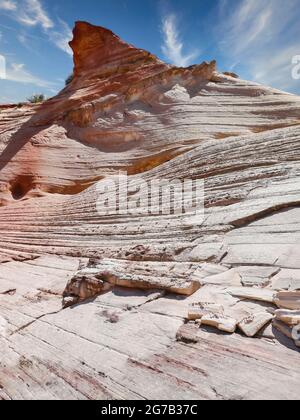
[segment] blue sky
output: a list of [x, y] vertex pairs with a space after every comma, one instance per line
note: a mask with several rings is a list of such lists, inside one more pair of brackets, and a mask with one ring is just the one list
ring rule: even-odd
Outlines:
[[67, 43], [72, 37], [71, 30], [76, 20], [82, 20], [111, 29], [125, 40], [137, 46], [150, 51], [166, 61], [182, 66], [199, 63], [205, 60], [217, 59], [219, 70], [236, 72], [240, 77], [269, 85], [291, 92], [300, 94], [300, 80], [292, 77], [292, 58], [298, 55], [300, 60], [300, 0], [84, 0], [0, 0], [0, 56], [5, 57], [6, 63], [6, 80], [0, 79], [0, 103], [17, 102], [24, 100], [33, 93], [43, 93], [51, 97], [63, 87], [65, 78], [73, 71], [72, 55]]

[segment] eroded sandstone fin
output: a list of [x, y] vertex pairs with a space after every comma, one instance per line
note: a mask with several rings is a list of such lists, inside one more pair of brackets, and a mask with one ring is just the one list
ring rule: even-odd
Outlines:
[[96, 26], [86, 22], [78, 21], [75, 25], [73, 32], [73, 40], [69, 43], [74, 53], [74, 76], [80, 76], [85, 72], [90, 72], [106, 68], [118, 66], [118, 69], [124, 65], [136, 64], [140, 60], [152, 62], [160, 62], [160, 60], [150, 53], [141, 49], [135, 47], [126, 43], [110, 30], [99, 26]]

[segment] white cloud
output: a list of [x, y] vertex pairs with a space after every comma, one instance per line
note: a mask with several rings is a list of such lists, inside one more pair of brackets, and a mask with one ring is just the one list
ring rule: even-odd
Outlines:
[[60, 30], [54, 30], [49, 33], [49, 37], [52, 42], [60, 49], [70, 55], [72, 55], [72, 51], [69, 45], [69, 42], [72, 38], [72, 31], [71, 29], [65, 21], [59, 20], [60, 26]]
[[27, 8], [27, 13], [29, 13], [34, 24], [40, 24], [45, 30], [53, 28], [54, 24], [47, 14], [39, 0], [26, 0]]
[[18, 7], [16, 7], [15, 3], [10, 0], [4, 0], [6, 4], [8, 2], [12, 4], [6, 6], [8, 7], [4, 10], [12, 12], [12, 17], [20, 23], [27, 26], [41, 26], [45, 30], [53, 28], [54, 24], [43, 7], [40, 0], [23, 0], [19, 2]]
[[0, 0], [0, 8], [1, 10], [10, 11], [15, 11], [17, 8], [17, 6], [15, 2], [11, 0]]
[[[18, 0], [18, 7], [13, 6], [14, 2], [10, 0], [0, 0], [0, 10], [4, 11], [5, 15], [8, 16], [19, 24], [16, 28], [0, 25], [7, 29], [16, 32], [16, 37], [23, 46], [33, 51], [38, 52], [37, 43], [45, 45], [47, 39], [54, 45], [66, 53], [71, 54], [71, 50], [68, 45], [68, 41], [72, 38], [72, 31], [66, 23], [58, 18], [53, 20], [44, 8], [40, 0]], [[18, 93], [19, 89], [23, 92], [31, 90], [31, 86], [35, 86], [37, 90], [46, 91], [55, 95], [60, 88], [62, 83], [52, 82], [44, 79], [35, 75], [27, 68], [25, 64], [17, 62], [15, 57], [13, 63], [11, 60], [7, 61], [5, 80], [17, 83], [18, 88], [13, 92], [12, 84], [8, 84], [9, 88], [8, 92], [11, 98], [18, 97]], [[27, 30], [33, 27], [40, 28], [40, 33]], [[0, 101], [5, 100], [0, 95]]]
[[[295, 81], [292, 76], [292, 58], [298, 53], [300, 54], [299, 44], [295, 44], [285, 49], [280, 50], [273, 56], [270, 55], [266, 61], [263, 57], [259, 60], [251, 62], [251, 66], [253, 77], [255, 80], [263, 84], [268, 84], [268, 85], [277, 87], [283, 90], [289, 90], [296, 86]], [[300, 87], [299, 83], [296, 84]]]
[[259, 0], [241, 0], [233, 6], [233, 3], [223, 0], [221, 4], [220, 19], [222, 23], [218, 27], [218, 36], [220, 48], [228, 62], [241, 64], [255, 81], [282, 89], [287, 90], [296, 88], [295, 83], [292, 77], [291, 66], [292, 56], [300, 53], [300, 25], [295, 19], [299, 10], [299, 0]]
[[54, 83], [44, 80], [36, 76], [35, 76], [28, 71], [23, 63], [12, 63], [7, 67], [6, 72], [6, 80], [25, 84], [31, 84], [41, 88], [52, 89], [56, 86]]
[[[72, 54], [67, 42], [72, 38], [72, 32], [67, 23], [59, 19], [55, 23], [43, 6], [41, 0], [19, 0], [18, 8], [12, 0], [0, 0], [0, 7], [7, 12], [9, 16], [20, 24], [25, 27], [40, 27], [52, 43], [58, 48], [70, 55]], [[31, 38], [26, 38], [24, 33], [18, 38], [22, 44], [26, 43], [29, 48], [28, 41]]]
[[181, 67], [186, 67], [192, 64], [195, 59], [199, 56], [199, 51], [195, 51], [189, 54], [185, 54], [183, 51], [184, 47], [183, 43], [180, 38], [180, 34], [177, 25], [177, 18], [175, 14], [170, 14], [163, 19], [162, 25], [162, 29], [164, 37], [164, 42], [162, 46], [162, 50], [166, 58], [170, 60], [172, 64]]

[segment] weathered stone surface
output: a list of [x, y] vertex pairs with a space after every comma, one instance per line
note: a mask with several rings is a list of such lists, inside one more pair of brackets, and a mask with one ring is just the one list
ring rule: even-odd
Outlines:
[[276, 319], [273, 322], [273, 326], [281, 333], [288, 338], [292, 340], [294, 340], [296, 347], [299, 347], [300, 340], [296, 338], [298, 338], [300, 333], [300, 327], [298, 328], [297, 329], [297, 334], [295, 334], [295, 327], [290, 326], [284, 322]]
[[[198, 320], [200, 325], [205, 324], [213, 326], [223, 331], [234, 333], [237, 325], [243, 333], [249, 337], [253, 337], [259, 333], [274, 317], [274, 310], [257, 301], [256, 294], [253, 302], [247, 301], [241, 301], [229, 298], [233, 292], [231, 288], [224, 287], [217, 289], [211, 286], [206, 286], [206, 290], [203, 294], [203, 288], [191, 298], [202, 297], [202, 302], [191, 304], [188, 309], [188, 320]], [[204, 298], [211, 299], [210, 301], [205, 301]], [[208, 324], [206, 321], [208, 318]]]
[[213, 303], [195, 303], [189, 306], [188, 319], [191, 320], [198, 320], [200, 319], [204, 316], [210, 314], [217, 314], [224, 315], [224, 308], [220, 305]]
[[229, 333], [234, 333], [236, 329], [237, 325], [237, 323], [235, 319], [219, 314], [207, 314], [202, 317], [200, 321], [199, 320], [200, 325], [206, 325], [216, 327], [218, 330]]
[[[161, 289], [171, 293], [177, 293], [183, 295], [190, 295], [199, 289], [200, 285], [197, 280], [192, 280], [192, 275], [196, 269], [196, 265], [191, 263], [155, 262], [139, 262], [122, 260], [104, 259], [100, 263], [94, 264], [93, 268], [85, 269], [78, 273], [73, 280], [77, 288], [86, 288], [86, 277], [96, 279], [96, 287], [98, 287], [98, 293], [91, 284], [91, 288], [96, 292], [95, 295], [101, 293], [105, 282], [115, 286], [119, 286], [131, 288], [144, 289]], [[100, 282], [100, 287], [97, 286]]]
[[261, 313], [256, 313], [242, 320], [238, 325], [238, 326], [246, 336], [251, 337], [253, 337], [264, 327], [273, 319], [273, 315], [269, 314], [266, 312], [259, 312]]
[[[300, 266], [300, 153], [300, 97], [219, 73], [214, 61], [185, 69], [167, 65], [149, 53], [126, 44], [110, 31], [79, 21], [74, 31], [74, 79], [59, 95], [40, 105], [0, 106], [0, 399], [161, 399], [162, 395], [167, 399], [299, 399], [300, 376], [299, 353], [293, 343], [290, 327], [277, 319], [271, 332], [270, 326], [258, 332], [260, 339], [248, 339], [235, 327], [240, 323], [251, 336], [270, 315], [268, 308], [276, 309], [273, 298], [278, 291], [297, 291]], [[144, 212], [135, 214], [98, 214], [99, 189], [110, 175], [116, 175], [120, 170], [128, 172], [130, 180], [145, 199], [144, 183], [156, 179], [205, 180], [205, 218], [187, 214], [169, 216]], [[225, 312], [203, 313], [202, 323], [232, 332], [228, 335], [193, 323], [184, 324], [193, 302], [211, 303]], [[284, 308], [298, 309], [298, 295], [279, 294], [275, 303]], [[289, 338], [283, 340], [276, 329], [279, 324]], [[280, 313], [282, 320], [291, 320], [286, 314]], [[68, 307], [62, 307], [63, 294]]]
[[253, 300], [266, 302], [270, 303], [274, 303], [274, 301], [276, 294], [273, 290], [254, 288], [240, 287], [242, 288], [228, 288], [228, 293], [235, 297], [240, 297], [238, 298]]
[[176, 334], [176, 341], [188, 344], [195, 343], [199, 342], [200, 338], [199, 333], [199, 327], [195, 324], [191, 323], [187, 323], [180, 327]]
[[98, 275], [98, 270], [90, 268], [85, 269], [80, 271], [69, 281], [63, 294], [64, 298], [64, 302], [68, 307], [71, 303], [73, 304], [78, 302], [83, 301], [98, 295], [110, 289], [109, 285], [100, 278], [102, 277]]
[[280, 308], [288, 309], [293, 310], [300, 310], [300, 291], [298, 292], [291, 292], [281, 291], [283, 292], [278, 292], [274, 300], [274, 303]]
[[[229, 286], [242, 286], [241, 280], [241, 276], [239, 274], [236, 269], [232, 269], [225, 272], [207, 277], [199, 281], [201, 285], [210, 284]], [[195, 271], [194, 276], [195, 280], [197, 278], [198, 272], [199, 271]], [[200, 271], [201, 273], [201, 268]]]
[[285, 323], [276, 319], [273, 322], [273, 326], [277, 329], [287, 337], [291, 339], [292, 339], [292, 328]]
[[230, 72], [224, 72], [223, 74], [227, 76], [229, 76], [235, 78], [239, 78], [239, 77], [236, 73]]
[[219, 262], [226, 252], [226, 249], [223, 248], [223, 244], [221, 243], [206, 243], [198, 245], [195, 248], [186, 255], [189, 260], [195, 262], [203, 262], [212, 261]]
[[272, 282], [272, 288], [279, 291], [282, 290], [286, 290], [295, 291], [300, 290], [300, 270], [293, 270], [283, 269], [275, 276], [273, 277]]
[[276, 319], [285, 323], [288, 325], [293, 326], [300, 324], [300, 311], [284, 310], [276, 310], [275, 313], [275, 317]]
[[272, 289], [276, 289], [274, 286], [275, 275], [281, 270], [275, 267], [249, 266], [242, 266], [237, 268], [237, 270], [241, 278], [242, 285], [246, 287], [267, 287], [272, 281]]

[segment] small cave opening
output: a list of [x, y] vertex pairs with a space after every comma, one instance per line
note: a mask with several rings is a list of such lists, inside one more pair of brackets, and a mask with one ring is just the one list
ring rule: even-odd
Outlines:
[[32, 177], [28, 176], [18, 176], [11, 184], [10, 190], [14, 200], [20, 200], [25, 197], [28, 193], [33, 187], [33, 181]]

